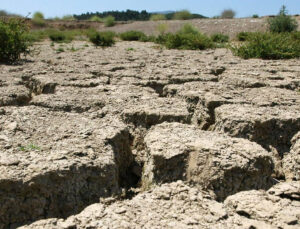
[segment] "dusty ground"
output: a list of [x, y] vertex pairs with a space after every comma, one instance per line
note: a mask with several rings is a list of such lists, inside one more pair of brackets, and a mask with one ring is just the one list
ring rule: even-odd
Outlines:
[[[204, 19], [182, 20], [156, 21], [143, 21], [123, 22], [119, 22], [113, 27], [105, 27], [103, 23], [94, 22], [78, 21], [53, 21], [49, 20], [47, 23], [49, 27], [60, 28], [74, 29], [76, 28], [81, 29], [90, 27], [95, 28], [100, 31], [109, 30], [119, 33], [132, 30], [136, 30], [141, 31], [149, 35], [156, 35], [159, 33], [157, 28], [159, 24], [167, 24], [167, 32], [171, 32], [173, 33], [179, 30], [183, 25], [187, 23], [191, 24], [197, 28], [202, 32], [210, 35], [216, 33], [223, 33], [229, 35], [232, 39], [238, 33], [244, 31], [252, 32], [259, 31], [267, 31], [267, 17], [263, 17], [261, 18], [248, 18], [226, 19]], [[298, 30], [300, 29], [300, 16], [295, 16], [295, 18], [298, 22], [299, 25]]]
[[[75, 42], [64, 45], [65, 52], [57, 53], [58, 45], [51, 47], [49, 42], [42, 42], [35, 47], [41, 52], [22, 64], [13, 66], [0, 65], [0, 228], [15, 228], [22, 225], [26, 228], [300, 228], [300, 70], [299, 59], [270, 61], [257, 59], [245, 60], [233, 56], [229, 50], [223, 49], [200, 51], [165, 50], [152, 43], [119, 42], [113, 47], [104, 49], [96, 48], [85, 42]], [[73, 46], [78, 51], [69, 50]]]

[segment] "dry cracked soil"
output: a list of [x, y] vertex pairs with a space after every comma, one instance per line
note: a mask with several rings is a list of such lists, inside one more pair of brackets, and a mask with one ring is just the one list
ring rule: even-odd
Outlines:
[[96, 48], [82, 41], [64, 44], [65, 52], [56, 53], [57, 44], [53, 47], [46, 41], [36, 45], [37, 54], [18, 65], [0, 65], [0, 228], [147, 228], [300, 228], [300, 59], [282, 60], [244, 60], [233, 56], [229, 50], [223, 49], [201, 51], [166, 50], [152, 43], [120, 42], [109, 48]]

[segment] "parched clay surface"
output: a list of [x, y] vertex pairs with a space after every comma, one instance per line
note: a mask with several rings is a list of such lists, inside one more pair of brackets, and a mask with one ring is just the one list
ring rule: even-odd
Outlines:
[[[98, 228], [299, 228], [300, 224], [300, 173], [300, 137], [300, 68], [298, 59], [284, 60], [244, 60], [233, 56], [229, 50], [223, 49], [201, 51], [167, 50], [153, 43], [117, 42], [113, 47], [102, 49], [82, 41], [68, 44], [56, 44], [52, 47], [48, 41], [36, 45], [40, 52], [19, 65], [0, 65], [0, 228]], [[55, 52], [59, 46], [64, 46], [65, 52], [60, 53]]]

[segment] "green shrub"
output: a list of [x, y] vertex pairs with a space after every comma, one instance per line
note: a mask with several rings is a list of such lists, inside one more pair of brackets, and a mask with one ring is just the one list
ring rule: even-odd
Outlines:
[[173, 19], [176, 20], [187, 20], [192, 18], [192, 14], [187, 10], [184, 10], [176, 12], [175, 13], [173, 16]]
[[259, 18], [259, 15], [258, 14], [254, 14], [253, 13], [252, 18]]
[[19, 60], [22, 54], [26, 55], [30, 53], [29, 47], [31, 44], [27, 36], [26, 36], [28, 29], [24, 21], [23, 21], [19, 19], [2, 19], [4, 20], [0, 20], [0, 62], [8, 63], [12, 63]]
[[198, 34], [199, 32], [199, 30], [192, 25], [188, 23], [187, 23], [183, 25], [181, 29], [180, 29], [178, 33], [183, 34]]
[[202, 50], [215, 47], [214, 46], [214, 44], [210, 38], [203, 34], [190, 24], [186, 24], [175, 34], [168, 33], [164, 34], [160, 34], [156, 39], [155, 42], [159, 44], [165, 45], [167, 48], [172, 49], [177, 49], [198, 50]]
[[241, 32], [236, 35], [238, 36], [236, 36], [238, 41], [246, 41], [250, 39], [251, 39], [252, 36], [256, 34], [256, 32]]
[[279, 14], [275, 17], [271, 18], [268, 19], [269, 30], [272, 32], [280, 33], [283, 32], [291, 32], [296, 30], [298, 26], [298, 25], [297, 21], [293, 18], [291, 16], [287, 15], [287, 11], [285, 6], [283, 5], [280, 10]]
[[116, 23], [115, 22], [115, 18], [112, 16], [108, 16], [104, 18], [104, 22], [106, 27], [111, 27], [115, 25]]
[[238, 46], [233, 46], [232, 49], [233, 53], [236, 55], [246, 59], [251, 58], [274, 59], [287, 59], [300, 57], [300, 40], [296, 37], [300, 35], [294, 35], [290, 33], [253, 33], [248, 39], [244, 45]]
[[138, 31], [128, 31], [120, 34], [120, 38], [125, 41], [140, 41], [145, 40], [147, 36], [142, 32]]
[[218, 33], [217, 34], [213, 34], [211, 37], [212, 41], [218, 43], [225, 43], [229, 41], [229, 36], [227, 35], [222, 34]]
[[51, 41], [56, 42], [64, 42], [72, 40], [69, 36], [69, 38], [68, 40], [66, 35], [63, 31], [55, 30], [50, 30], [48, 33], [48, 35]]
[[99, 17], [95, 15], [91, 17], [90, 20], [90, 21], [97, 22], [102, 22], [103, 20]]
[[96, 46], [108, 47], [111, 46], [115, 43], [114, 38], [115, 34], [114, 33], [109, 31], [105, 32], [98, 32], [94, 31], [89, 33], [89, 40]]
[[163, 33], [165, 34], [161, 34], [156, 37], [154, 42], [158, 44], [162, 44], [162, 45], [166, 43], [169, 38], [169, 36], [170, 36], [174, 35], [170, 33]]
[[223, 18], [227, 19], [231, 19], [235, 17], [236, 14], [235, 11], [234, 11], [231, 9], [226, 9], [224, 10], [223, 10], [220, 17]]
[[43, 13], [39, 12], [35, 12], [33, 15], [32, 20], [32, 22], [34, 25], [42, 27], [46, 25], [46, 22], [45, 22]]
[[178, 49], [197, 50], [205, 50], [203, 49], [213, 48], [213, 43], [210, 38], [205, 35], [200, 33], [198, 34], [182, 34], [179, 33], [170, 35], [167, 37], [167, 41], [165, 42], [165, 46], [170, 49]]
[[166, 16], [163, 14], [153, 14], [152, 16], [151, 14], [150, 20], [153, 21], [166, 20]]

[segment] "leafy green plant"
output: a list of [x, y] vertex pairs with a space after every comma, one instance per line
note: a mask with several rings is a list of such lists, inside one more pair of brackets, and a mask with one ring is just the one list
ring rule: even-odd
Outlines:
[[227, 9], [223, 10], [220, 17], [223, 18], [227, 19], [231, 19], [235, 17], [236, 13], [236, 12], [231, 9]]
[[234, 54], [243, 58], [247, 59], [251, 58], [274, 59], [287, 59], [300, 57], [300, 40], [294, 37], [294, 35], [290, 33], [253, 33], [247, 40], [243, 45], [233, 46], [231, 48]]
[[94, 31], [89, 33], [89, 40], [96, 46], [108, 47], [113, 45], [115, 42], [114, 38], [115, 34], [114, 33], [109, 31], [105, 32], [98, 32]]
[[122, 40], [127, 41], [141, 41], [141, 40], [146, 38], [147, 37], [143, 32], [137, 31], [128, 31], [123, 33], [122, 33], [119, 35]]
[[44, 27], [46, 24], [46, 22], [45, 22], [43, 13], [39, 12], [35, 12], [33, 15], [32, 19], [32, 23], [37, 26]]
[[135, 51], [135, 49], [131, 47], [129, 48], [127, 48], [126, 51]]
[[174, 16], [173, 14], [173, 19], [176, 20], [187, 20], [192, 18], [194, 16], [187, 10], [183, 10], [175, 12]]
[[153, 21], [166, 20], [166, 16], [163, 14], [153, 14], [152, 16], [151, 14], [150, 20]]
[[252, 18], [259, 18], [259, 15], [258, 14], [254, 14], [253, 13]]
[[12, 63], [18, 61], [21, 57], [22, 54], [26, 55], [30, 53], [30, 48], [31, 43], [27, 35], [28, 30], [27, 26], [23, 20], [19, 19], [9, 18], [11, 19], [6, 19], [0, 20], [0, 62], [8, 63]]
[[213, 34], [211, 37], [212, 41], [214, 42], [221, 43], [225, 43], [229, 41], [229, 37], [230, 36], [226, 35], [220, 33], [215, 33], [217, 34]]
[[57, 49], [56, 50], [57, 53], [61, 53], [65, 51], [63, 47], [60, 47]]
[[277, 16], [268, 19], [269, 30], [272, 32], [280, 33], [285, 32], [291, 32], [296, 30], [298, 26], [298, 24], [296, 20], [287, 14], [287, 11], [285, 6], [283, 5], [280, 10], [279, 14]]
[[20, 146], [19, 149], [21, 151], [40, 151], [41, 149], [40, 147], [34, 144], [30, 143], [30, 144], [24, 146]]
[[106, 27], [111, 27], [115, 25], [116, 24], [115, 19], [113, 16], [108, 16], [104, 18], [104, 23]]

